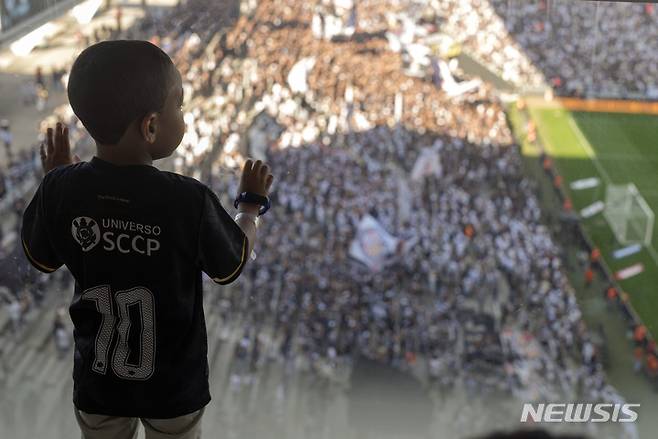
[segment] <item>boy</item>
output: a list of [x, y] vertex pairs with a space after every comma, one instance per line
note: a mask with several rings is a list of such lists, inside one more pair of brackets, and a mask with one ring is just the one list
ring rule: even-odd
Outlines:
[[136, 434], [140, 417], [148, 438], [200, 438], [201, 415], [210, 398], [208, 380], [207, 343], [202, 298], [202, 270], [220, 284], [229, 284], [239, 276], [255, 243], [257, 216], [270, 206], [267, 197], [273, 178], [265, 164], [246, 160], [240, 184], [236, 222], [231, 219], [213, 192], [197, 180], [154, 168], [151, 161], [172, 155], [184, 135], [182, 78], [167, 54], [147, 41], [103, 41], [84, 50], [73, 64], [68, 83], [68, 97], [73, 110], [97, 144], [97, 154], [87, 163], [71, 157], [67, 128], [60, 125], [47, 129], [47, 151], [42, 144], [41, 155], [46, 175], [24, 213], [21, 237], [26, 256], [38, 270], [49, 274], [65, 263], [75, 279], [75, 291], [69, 310], [75, 329], [73, 403], [83, 439], [134, 438]]

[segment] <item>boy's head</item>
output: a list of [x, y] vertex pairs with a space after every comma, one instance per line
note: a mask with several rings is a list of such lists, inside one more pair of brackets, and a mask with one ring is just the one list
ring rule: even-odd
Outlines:
[[98, 145], [143, 148], [154, 160], [169, 156], [179, 144], [185, 131], [182, 108], [183, 92], [180, 74], [167, 54], [150, 42], [135, 40], [102, 41], [83, 50], [73, 64], [68, 80], [68, 96], [72, 109]]

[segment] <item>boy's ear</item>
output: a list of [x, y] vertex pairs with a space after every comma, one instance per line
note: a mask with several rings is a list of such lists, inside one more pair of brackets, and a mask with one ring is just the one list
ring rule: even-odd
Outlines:
[[158, 117], [156, 112], [149, 113], [142, 119], [140, 129], [140, 133], [145, 140], [150, 143], [154, 143], [156, 139], [156, 134], [158, 121]]

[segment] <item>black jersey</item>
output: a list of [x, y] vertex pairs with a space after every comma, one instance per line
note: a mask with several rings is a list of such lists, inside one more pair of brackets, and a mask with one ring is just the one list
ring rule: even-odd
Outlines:
[[246, 263], [248, 244], [246, 236], [221, 205], [216, 195], [206, 186], [194, 179], [145, 165], [117, 166], [95, 157], [90, 161], [56, 168], [46, 174], [24, 213], [21, 237], [26, 256], [38, 270], [49, 273], [66, 264], [75, 279], [75, 291], [69, 310], [74, 326], [74, 405], [86, 413], [149, 418], [170, 418], [197, 411], [210, 401], [208, 378], [207, 338], [202, 300], [202, 270], [219, 284], [228, 284], [238, 277]]

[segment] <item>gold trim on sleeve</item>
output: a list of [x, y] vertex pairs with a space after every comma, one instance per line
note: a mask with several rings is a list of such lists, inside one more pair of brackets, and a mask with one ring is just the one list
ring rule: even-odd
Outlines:
[[246, 245], [247, 241], [246, 234], [243, 239], [243, 245], [241, 258], [240, 263], [236, 269], [228, 276], [223, 278], [217, 278], [219, 277], [212, 278], [212, 280], [218, 283], [224, 283], [231, 279], [236, 273], [238, 273], [243, 266], [246, 261]]
[[32, 264], [45, 271], [49, 272], [53, 272], [57, 270], [57, 268], [51, 268], [37, 261], [31, 254], [24, 240], [25, 239], [21, 239], [23, 247], [28, 258]]

